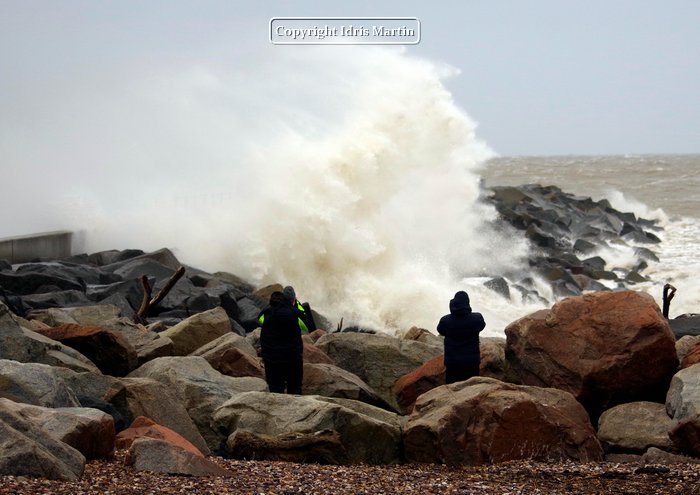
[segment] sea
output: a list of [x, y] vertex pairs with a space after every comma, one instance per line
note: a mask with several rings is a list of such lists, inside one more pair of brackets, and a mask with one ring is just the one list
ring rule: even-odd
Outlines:
[[663, 241], [652, 248], [659, 258], [659, 263], [652, 262], [644, 274], [652, 280], [629, 288], [650, 293], [660, 304], [664, 284], [669, 283], [677, 289], [671, 304], [670, 317], [700, 312], [700, 281], [697, 276], [700, 272], [700, 154], [661, 154], [654, 155], [568, 156], [535, 156], [499, 157], [487, 161], [481, 173], [485, 186], [528, 184], [556, 185], [566, 192], [596, 199], [608, 199], [617, 210], [633, 212], [639, 217], [656, 220], [663, 230], [655, 232]]

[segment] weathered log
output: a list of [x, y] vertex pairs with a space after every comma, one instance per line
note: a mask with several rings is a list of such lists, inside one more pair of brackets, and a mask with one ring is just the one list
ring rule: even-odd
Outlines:
[[158, 293], [155, 297], [151, 298], [152, 290], [146, 276], [144, 275], [140, 278], [144, 291], [144, 296], [140, 308], [134, 315], [134, 321], [137, 323], [147, 324], [146, 317], [149, 311], [160, 303], [174, 286], [177, 282], [185, 273], [185, 268], [181, 265], [178, 270], [173, 274], [165, 286]]

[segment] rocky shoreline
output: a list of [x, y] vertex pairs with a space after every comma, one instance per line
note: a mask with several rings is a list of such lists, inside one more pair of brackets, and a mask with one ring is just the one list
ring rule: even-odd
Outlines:
[[[532, 262], [566, 297], [551, 307], [511, 322], [504, 338], [483, 338], [480, 377], [445, 386], [441, 339], [425, 329], [410, 328], [394, 336], [338, 330], [324, 315], [314, 314], [319, 329], [305, 336], [303, 396], [269, 394], [259, 353], [258, 314], [278, 285], [256, 288], [230, 273], [208, 273], [182, 264], [167, 248], [149, 253], [137, 250], [109, 251], [12, 265], [0, 261], [0, 455], [1, 493], [173, 493], [184, 488], [200, 493], [409, 493], [416, 490], [441, 493], [690, 493], [700, 474], [700, 339], [696, 317], [682, 318], [682, 329], [663, 317], [653, 297], [627, 289], [640, 275], [651, 252], [637, 247], [640, 258], [634, 270], [602, 266], [593, 258], [578, 258], [596, 242], [654, 242], [654, 225], [585, 198], [572, 197], [550, 187], [495, 188], [493, 199], [502, 215], [539, 245]], [[494, 290], [519, 290], [538, 298], [522, 281], [511, 285], [492, 281]], [[601, 284], [598, 280], [615, 281], [615, 291]], [[564, 211], [581, 211], [564, 221]]]

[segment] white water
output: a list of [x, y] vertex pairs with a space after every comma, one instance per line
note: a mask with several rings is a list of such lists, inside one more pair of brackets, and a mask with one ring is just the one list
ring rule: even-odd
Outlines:
[[[12, 139], [3, 141], [4, 163], [11, 167], [17, 181], [33, 185], [31, 207], [14, 217], [15, 233], [60, 228], [84, 230], [85, 251], [134, 247], [147, 250], [167, 246], [173, 248], [182, 261], [201, 268], [234, 272], [260, 286], [275, 282], [294, 285], [301, 297], [336, 321], [393, 331], [416, 325], [433, 329], [455, 291], [469, 286], [474, 309], [485, 314], [488, 332], [498, 334], [506, 324], [530, 309], [505, 300], [481, 286], [478, 277], [495, 276], [521, 263], [527, 251], [524, 242], [492, 231], [487, 224], [496, 214], [477, 202], [479, 170], [490, 151], [474, 135], [475, 126], [442, 85], [442, 79], [455, 73], [452, 69], [409, 57], [399, 50], [309, 47], [304, 53], [276, 50], [244, 67], [208, 64], [182, 68], [151, 67], [149, 72], [106, 73], [57, 87], [54, 95], [42, 102], [44, 118], [29, 128], [12, 127]], [[21, 204], [24, 192], [11, 199]]]

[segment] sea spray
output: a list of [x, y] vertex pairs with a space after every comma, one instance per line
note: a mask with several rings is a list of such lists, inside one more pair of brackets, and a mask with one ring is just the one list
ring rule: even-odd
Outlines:
[[[172, 247], [183, 262], [206, 269], [231, 271], [260, 286], [274, 282], [295, 285], [299, 296], [336, 321], [388, 331], [401, 330], [416, 325], [433, 329], [455, 291], [467, 287], [474, 292], [473, 306], [486, 314], [488, 331], [499, 333], [507, 322], [523, 314], [525, 308], [504, 299], [475, 282], [520, 267], [527, 253], [525, 242], [491, 226], [496, 212], [479, 201], [479, 169], [490, 151], [475, 137], [475, 124], [455, 103], [441, 81], [456, 72], [451, 68], [414, 58], [399, 50], [362, 47], [307, 47], [303, 52], [272, 48], [244, 66], [208, 61], [175, 67], [155, 64], [147, 68], [95, 71], [72, 86], [57, 86], [58, 97], [42, 103], [43, 118], [6, 149], [19, 181], [32, 184], [34, 205], [40, 205], [31, 217], [18, 217], [16, 224], [25, 231], [62, 227], [84, 231], [84, 250]], [[43, 144], [31, 154], [20, 144], [34, 140]]]

